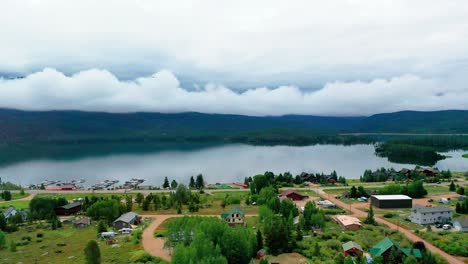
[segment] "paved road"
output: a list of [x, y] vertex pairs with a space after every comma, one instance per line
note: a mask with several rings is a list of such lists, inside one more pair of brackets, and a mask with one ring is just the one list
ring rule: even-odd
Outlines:
[[[449, 254], [443, 251], [415, 234], [409, 230], [405, 229], [390, 222], [386, 220], [379, 216], [375, 216], [375, 220], [380, 223], [386, 225], [390, 228], [398, 231], [404, 234], [409, 240], [413, 242], [422, 241], [425, 245], [428, 250], [434, 253], [438, 254], [447, 260], [451, 264], [464, 264], [464, 262], [456, 257]], [[350, 210], [353, 216], [363, 218], [367, 217], [367, 213], [364, 212], [356, 208], [351, 204], [347, 204], [337, 199], [332, 195], [328, 194], [319, 188], [318, 193], [322, 198], [327, 199], [336, 204], [338, 206]]]

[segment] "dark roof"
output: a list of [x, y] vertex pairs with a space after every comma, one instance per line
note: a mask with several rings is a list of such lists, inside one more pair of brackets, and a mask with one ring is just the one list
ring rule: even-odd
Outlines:
[[412, 211], [414, 210], [418, 212], [425, 213], [440, 212], [444, 212], [448, 211], [453, 212], [453, 209], [449, 207], [440, 206], [432, 207], [428, 207], [416, 204], [416, 205], [413, 206]]
[[294, 193], [303, 197], [308, 197], [305, 195], [303, 195], [298, 192], [294, 190], [286, 190], [284, 191], [279, 195], [283, 197], [284, 196], [288, 196]]
[[344, 251], [347, 251], [353, 248], [355, 248], [361, 251], [363, 251], [363, 250], [360, 245], [359, 245], [356, 243], [352, 241], [348, 241], [348, 242], [342, 245]]
[[138, 214], [134, 212], [128, 212], [122, 215], [114, 221], [114, 223], [118, 221], [123, 221], [121, 222], [129, 223], [134, 219], [139, 216], [138, 215]]
[[58, 208], [69, 209], [76, 207], [81, 206], [81, 203], [79, 202], [72, 202], [74, 203], [70, 203], [66, 205], [61, 206]]

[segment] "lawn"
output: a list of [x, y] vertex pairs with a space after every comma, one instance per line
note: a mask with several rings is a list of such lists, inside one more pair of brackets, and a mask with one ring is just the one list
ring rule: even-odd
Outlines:
[[15, 207], [17, 209], [25, 209], [29, 208], [29, 201], [17, 201], [11, 200], [13, 201], [9, 201], [0, 203], [0, 210], [3, 210], [7, 208], [11, 205]]
[[438, 185], [425, 185], [424, 187], [427, 191], [429, 196], [430, 195], [438, 195], [448, 193], [452, 193], [448, 190], [450, 189], [446, 186]]
[[[30, 237], [31, 241], [25, 245], [17, 246], [17, 252], [12, 252], [9, 250], [2, 250], [0, 262], [7, 263], [84, 263], [84, 255], [83, 251], [88, 241], [92, 239], [96, 239], [96, 228], [92, 226], [82, 229], [77, 229], [68, 224], [62, 228], [55, 230], [48, 228], [43, 228], [36, 224], [21, 227], [19, 231], [7, 235], [7, 244], [9, 245], [11, 241], [19, 242], [26, 241], [21, 238]], [[141, 246], [133, 244], [131, 237], [125, 237], [119, 236], [117, 240], [118, 247], [113, 247], [106, 245], [104, 241], [98, 240], [103, 263], [129, 263], [129, 259], [132, 259]], [[38, 234], [43, 234], [42, 238], [38, 237]]]

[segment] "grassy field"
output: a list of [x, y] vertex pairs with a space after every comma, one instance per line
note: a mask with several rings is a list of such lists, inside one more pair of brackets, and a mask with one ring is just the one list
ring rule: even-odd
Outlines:
[[23, 198], [29, 196], [29, 194], [27, 193], [21, 194], [18, 192], [12, 192], [12, 197], [10, 201], [5, 201], [2, 199], [0, 199], [0, 204], [5, 203], [7, 203], [11, 201]]
[[443, 231], [439, 232], [421, 232], [420, 235], [425, 239], [429, 241], [446, 252], [453, 255], [460, 256], [468, 257], [468, 237], [466, 233], [460, 232]]
[[[92, 239], [96, 239], [96, 228], [92, 226], [82, 229], [77, 229], [68, 224], [58, 230], [45, 229], [35, 224], [21, 227], [19, 231], [7, 235], [7, 245], [10, 245], [11, 241], [17, 242], [26, 241], [22, 238], [30, 237], [31, 241], [26, 245], [17, 246], [17, 252], [12, 252], [9, 250], [2, 250], [0, 259], [0, 263], [84, 263], [84, 255], [83, 251], [88, 241]], [[104, 241], [98, 240], [102, 258], [102, 263], [129, 263], [131, 258], [135, 258], [137, 253], [141, 249], [141, 245], [135, 245], [132, 241], [131, 237], [125, 237], [119, 236], [117, 240], [118, 247], [113, 247], [106, 245]], [[38, 238], [38, 234], [43, 234], [42, 238]]]
[[15, 201], [11, 200], [13, 201], [9, 201], [1, 203], [0, 204], [0, 210], [3, 210], [7, 208], [11, 205], [12, 205], [17, 209], [25, 209], [29, 208], [29, 201]]

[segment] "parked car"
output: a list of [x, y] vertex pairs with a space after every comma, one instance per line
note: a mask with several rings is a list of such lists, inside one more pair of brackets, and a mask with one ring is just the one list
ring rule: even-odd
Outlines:
[[428, 199], [428, 202], [433, 202], [435, 200], [431, 199]]
[[440, 223], [436, 223], [435, 226], [437, 228], [442, 228], [443, 226], [444, 225]]
[[443, 230], [450, 230], [452, 228], [451, 225], [447, 224], [444, 224], [442, 227]]

